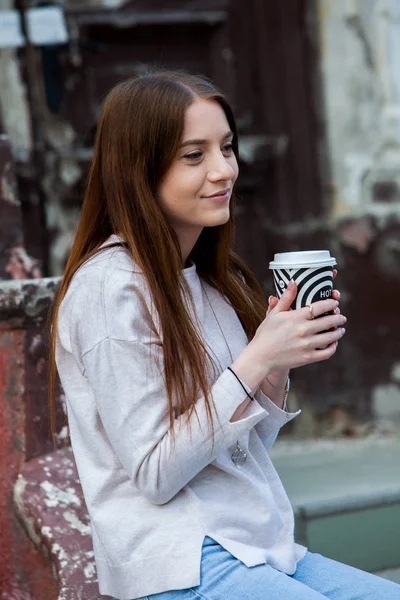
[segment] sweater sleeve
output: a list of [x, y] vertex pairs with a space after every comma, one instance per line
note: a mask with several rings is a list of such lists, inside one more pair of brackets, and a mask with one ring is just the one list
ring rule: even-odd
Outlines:
[[[255, 425], [255, 429], [263, 444], [268, 452], [275, 442], [281, 428], [300, 414], [301, 409], [294, 413], [288, 412], [286, 409], [286, 399], [284, 409], [279, 408], [268, 396], [263, 393], [261, 389], [257, 389], [254, 395], [254, 399], [259, 405], [263, 407], [266, 412], [267, 417]], [[242, 384], [249, 394], [251, 390], [247, 384], [242, 381]], [[246, 417], [248, 408], [242, 413], [242, 416]], [[252, 402], [247, 406], [251, 406]]]
[[163, 375], [164, 371], [162, 337], [158, 321], [144, 277], [132, 272], [132, 263], [124, 255], [115, 253], [106, 270], [104, 260], [85, 272], [70, 290], [74, 300], [74, 309], [68, 312], [70, 342], [66, 343], [87, 382], [106, 435], [117, 457], [136, 488], [153, 504], [164, 504], [172, 498], [207, 465], [214, 461], [218, 453], [232, 445], [242, 435], [254, 427], [268, 413], [256, 402], [241, 420], [231, 423], [230, 419], [238, 407], [246, 398], [245, 392], [232, 374], [227, 369], [214, 381], [209, 381], [213, 402], [214, 445], [204, 397], [198, 397], [196, 404], [197, 415], [193, 413], [189, 425], [185, 413], [174, 419], [174, 435], [170, 428], [168, 399]]
[[280, 408], [267, 396], [266, 396], [259, 388], [255, 394], [255, 398], [258, 402], [268, 413], [268, 418], [257, 424], [255, 428], [263, 444], [267, 451], [272, 447], [277, 437], [280, 430], [284, 425], [292, 420], [302, 412], [300, 410], [294, 413], [288, 412]]
[[160, 346], [154, 355], [154, 347], [142, 342], [106, 338], [83, 356], [85, 373], [91, 387], [105, 431], [120, 461], [137, 489], [153, 504], [165, 504], [205, 467], [214, 460], [219, 451], [232, 445], [238, 437], [252, 428], [268, 414], [258, 403], [253, 402], [244, 419], [231, 423], [230, 418], [246, 396], [241, 386], [228, 370], [222, 373], [211, 388], [215, 404], [215, 416], [214, 420], [215, 436], [213, 446], [211, 431], [207, 418], [204, 397], [199, 398], [196, 404], [198, 418], [193, 414], [189, 429], [185, 413], [175, 419], [175, 437], [174, 444], [169, 426], [168, 404], [165, 387], [156, 359], [160, 360]]

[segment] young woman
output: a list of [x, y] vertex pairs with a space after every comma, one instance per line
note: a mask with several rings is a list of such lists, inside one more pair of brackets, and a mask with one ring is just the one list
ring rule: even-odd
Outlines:
[[[100, 118], [93, 159], [80, 223], [55, 307], [53, 326], [52, 382], [55, 377], [54, 356], [65, 393], [72, 446], [90, 518], [100, 592], [120, 599], [185, 600], [199, 598], [210, 600], [317, 600], [322, 598], [388, 600], [400, 597], [397, 585], [308, 552], [293, 540], [293, 511], [268, 453], [281, 427], [299, 414], [286, 411], [289, 369], [328, 359], [334, 354], [346, 320], [339, 312], [337, 290], [333, 298], [315, 303], [311, 309], [289, 310], [297, 289], [293, 283], [279, 301], [273, 297], [268, 310], [260, 287], [251, 271], [232, 250], [234, 234], [234, 185], [238, 175], [238, 140], [234, 117], [227, 101], [208, 80], [182, 73], [153, 73], [115, 86], [105, 101]], [[314, 319], [331, 310], [334, 314]]]

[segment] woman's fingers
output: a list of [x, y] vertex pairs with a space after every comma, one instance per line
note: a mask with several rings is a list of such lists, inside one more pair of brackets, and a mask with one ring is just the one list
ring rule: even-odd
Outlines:
[[278, 299], [278, 298], [274, 296], [270, 296], [268, 300], [268, 309], [266, 313], [266, 316], [270, 315], [269, 314], [277, 304], [279, 300]]
[[312, 317], [318, 317], [326, 313], [334, 311], [338, 306], [338, 301], [333, 299], [329, 299], [316, 302], [312, 304], [312, 313], [309, 306], [299, 309], [298, 310], [299, 316], [303, 319], [312, 320]]
[[333, 341], [332, 343], [321, 349], [316, 349], [314, 352], [313, 359], [309, 362], [315, 363], [324, 361], [332, 357], [335, 353], [337, 349], [338, 345], [338, 341]]
[[324, 349], [328, 346], [335, 342], [338, 342], [344, 335], [346, 330], [342, 327], [338, 327], [338, 328], [331, 332], [321, 333], [316, 336], [312, 337], [311, 343], [312, 347], [317, 350], [320, 348]]
[[[270, 295], [268, 299], [268, 309], [266, 313], [266, 316], [270, 315], [269, 314], [275, 307], [278, 303], [279, 299], [275, 296]], [[334, 289], [332, 292], [332, 300], [336, 301], [340, 301], [341, 294], [339, 290]], [[334, 277], [336, 276], [337, 272], [338, 271], [334, 270]], [[314, 314], [316, 313], [313, 310]]]
[[347, 321], [347, 318], [339, 313], [322, 317], [321, 317], [312, 321], [309, 325], [307, 329], [308, 335], [320, 334], [334, 328], [335, 329], [344, 326]]

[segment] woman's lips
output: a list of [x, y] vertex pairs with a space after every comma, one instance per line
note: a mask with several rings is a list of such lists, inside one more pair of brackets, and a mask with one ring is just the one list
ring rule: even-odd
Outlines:
[[230, 194], [230, 189], [228, 188], [229, 189], [222, 190], [213, 194], [208, 196], [204, 196], [203, 198], [215, 200], [220, 201], [224, 201], [229, 198]]

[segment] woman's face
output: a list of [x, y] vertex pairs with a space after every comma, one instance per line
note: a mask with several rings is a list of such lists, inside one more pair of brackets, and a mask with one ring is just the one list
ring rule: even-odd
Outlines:
[[158, 190], [159, 201], [164, 212], [177, 234], [182, 246], [187, 248], [185, 259], [193, 246], [203, 227], [210, 227], [223, 224], [228, 221], [230, 212], [230, 200], [234, 184], [238, 175], [238, 164], [232, 148], [232, 140], [233, 136], [223, 109], [217, 102], [201, 99], [195, 99], [186, 111], [182, 142], [175, 160], [163, 178]]

